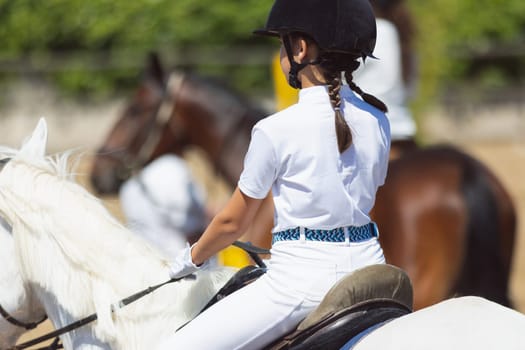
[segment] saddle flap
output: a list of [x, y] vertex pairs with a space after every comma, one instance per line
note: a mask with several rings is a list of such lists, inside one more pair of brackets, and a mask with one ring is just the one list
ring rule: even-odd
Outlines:
[[299, 332], [314, 325], [330, 315], [359, 303], [369, 300], [378, 299], [391, 299], [403, 305], [412, 311], [413, 305], [413, 292], [412, 285], [408, 276], [403, 270], [395, 266], [387, 264], [376, 264], [357, 269], [341, 279], [330, 289], [319, 306], [304, 319], [297, 328]]
[[389, 321], [412, 312], [404, 306], [392, 300], [375, 299], [356, 304], [351, 307], [341, 310], [334, 314], [327, 315], [326, 318], [308, 328], [301, 331], [297, 330], [265, 348], [265, 350], [285, 350], [338, 349], [349, 344], [355, 344], [363, 337], [377, 328]]

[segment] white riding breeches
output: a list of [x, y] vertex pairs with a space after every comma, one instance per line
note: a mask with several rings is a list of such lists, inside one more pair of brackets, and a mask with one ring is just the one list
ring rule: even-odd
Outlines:
[[329, 289], [341, 278], [351, 271], [368, 265], [386, 262], [377, 237], [366, 241], [355, 243], [332, 243], [308, 241], [283, 241], [274, 243], [271, 252], [271, 258], [268, 262], [268, 271], [256, 281], [225, 298], [208, 309], [162, 343], [160, 349], [222, 350], [243, 349], [260, 349], [282, 336], [292, 331], [305, 316], [315, 309]]

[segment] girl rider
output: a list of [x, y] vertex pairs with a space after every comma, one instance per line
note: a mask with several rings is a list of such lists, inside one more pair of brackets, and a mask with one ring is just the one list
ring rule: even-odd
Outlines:
[[294, 329], [299, 322], [318, 305], [327, 291], [344, 275], [365, 265], [385, 263], [375, 224], [370, 221], [369, 212], [373, 206], [377, 189], [384, 183], [389, 157], [390, 133], [385, 104], [365, 93], [353, 82], [352, 72], [358, 68], [360, 59], [372, 56], [376, 38], [376, 22], [369, 0], [276, 0], [271, 10], [265, 27], [255, 34], [275, 36], [281, 40], [281, 67], [291, 86], [300, 89], [298, 103], [262, 120], [253, 128], [252, 137], [238, 185], [228, 203], [214, 218], [198, 241], [173, 260], [170, 266], [170, 276], [176, 279], [204, 267], [208, 259], [240, 237], [253, 218], [263, 200], [271, 189], [275, 206], [274, 215], [273, 242], [267, 273], [256, 281], [220, 301], [175, 333], [162, 344], [161, 349], [259, 349]]

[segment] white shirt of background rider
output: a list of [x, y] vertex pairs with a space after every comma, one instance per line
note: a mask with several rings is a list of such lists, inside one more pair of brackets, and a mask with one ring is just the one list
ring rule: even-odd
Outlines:
[[392, 140], [397, 140], [409, 138], [413, 138], [416, 132], [416, 126], [412, 114], [407, 105], [407, 101], [409, 97], [409, 90], [403, 79], [401, 59], [401, 47], [398, 32], [393, 23], [384, 19], [377, 18], [376, 22], [377, 28], [377, 39], [374, 54], [378, 59], [368, 58], [354, 73], [354, 82], [364, 91], [378, 98], [387, 105], [388, 111], [387, 116], [390, 121]]
[[203, 231], [208, 222], [206, 215], [204, 192], [193, 179], [191, 171], [184, 160], [174, 155], [165, 155], [155, 160], [142, 169], [140, 173], [126, 181], [122, 186], [119, 194], [122, 209], [130, 229], [142, 236], [153, 245], [170, 256], [186, 247], [188, 235]]

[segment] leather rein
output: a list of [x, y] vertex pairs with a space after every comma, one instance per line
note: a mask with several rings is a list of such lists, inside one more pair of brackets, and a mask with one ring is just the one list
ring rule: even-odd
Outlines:
[[[56, 338], [53, 344], [55, 344], [60, 347], [45, 347], [36, 350], [45, 349], [57, 349], [62, 347], [58, 343], [58, 338], [59, 336], [84, 326], [98, 319], [97, 313], [92, 313], [92, 314], [70, 324], [31, 340], [7, 349], [5, 350], [19, 350], [24, 349], [51, 339]], [[117, 303], [110, 306], [113, 312], [124, 307], [151, 293], [157, 289], [167, 284], [172, 283], [187, 278], [196, 278], [195, 275], [191, 275], [180, 278], [171, 279], [159, 284], [147, 288], [121, 300]]]
[[[79, 320], [65, 326], [23, 343], [4, 350], [21, 350], [54, 338], [55, 339], [51, 345], [33, 350], [54, 350], [63, 348], [59, 341], [59, 336], [84, 326], [98, 319], [97, 313], [93, 313]], [[134, 294], [119, 301], [118, 303], [111, 305], [112, 313], [132, 303], [153, 292], [164, 285], [189, 278], [196, 279], [195, 275], [192, 274], [181, 278], [171, 279], [153, 286], [148, 287]], [[256, 262], [260, 266], [264, 268], [266, 266], [257, 254], [269, 254], [268, 250], [256, 247], [249, 243], [237, 241], [233, 243], [233, 245], [246, 251]], [[0, 314], [8, 321], [13, 324], [27, 329], [28, 330], [33, 329], [48, 318], [46, 315], [40, 322], [29, 323], [21, 322], [13, 317], [3, 309], [0, 304]]]
[[47, 319], [47, 315], [44, 316], [41, 320], [34, 322], [25, 322], [18, 319], [13, 316], [0, 304], [0, 315], [7, 321], [13, 325], [27, 330], [31, 330], [35, 328]]

